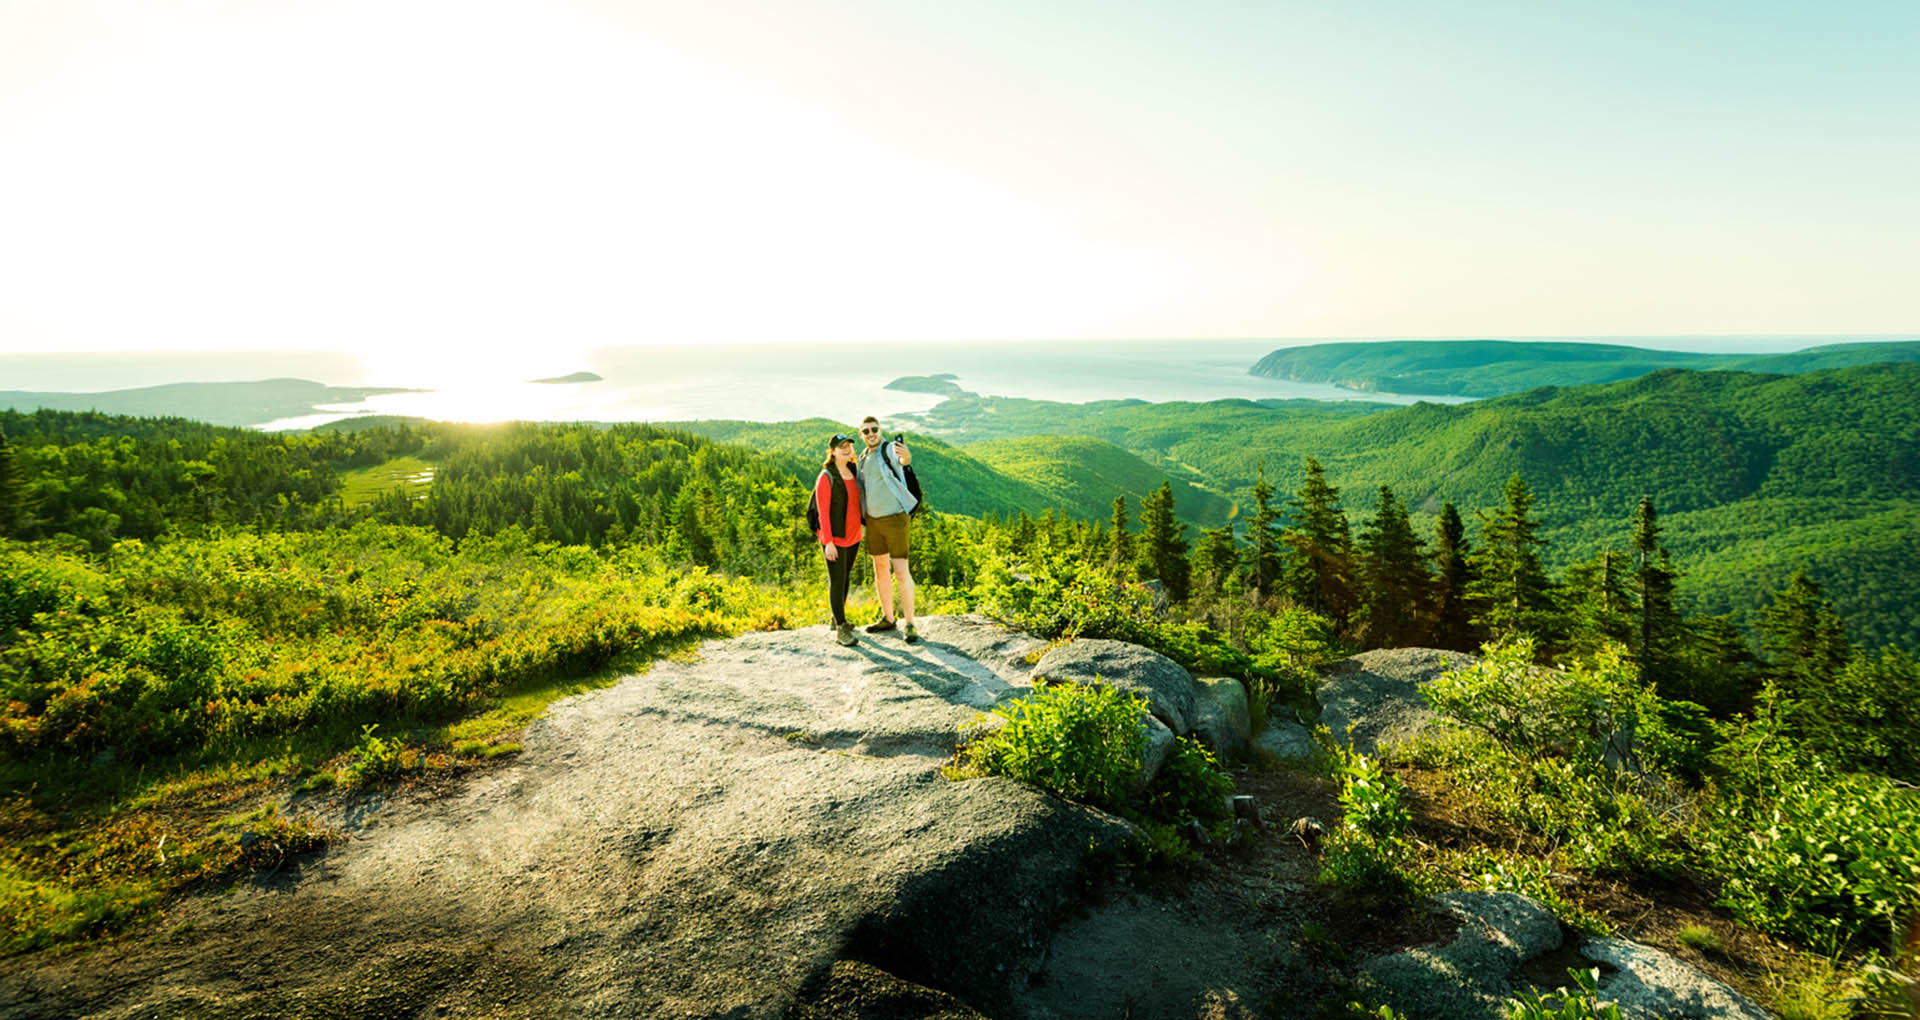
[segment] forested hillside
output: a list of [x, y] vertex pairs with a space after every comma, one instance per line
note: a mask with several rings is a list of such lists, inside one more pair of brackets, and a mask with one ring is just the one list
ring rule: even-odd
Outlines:
[[1389, 485], [1423, 524], [1448, 501], [1467, 512], [1498, 505], [1507, 478], [1519, 473], [1539, 496], [1545, 562], [1561, 568], [1623, 541], [1619, 528], [1645, 494], [1666, 514], [1683, 596], [1704, 612], [1733, 614], [1750, 625], [1765, 592], [1802, 564], [1827, 581], [1863, 641], [1920, 644], [1913, 598], [1867, 576], [1873, 563], [1883, 576], [1920, 576], [1914, 521], [1920, 521], [1920, 380], [1920, 364], [1875, 364], [1789, 376], [1670, 370], [1605, 386], [1546, 388], [1468, 404], [1330, 408], [1248, 402], [1059, 404], [974, 398], [945, 402], [927, 414], [944, 436], [962, 445], [1021, 431], [1092, 435], [1131, 451], [1176, 478], [1189, 478], [1236, 495], [1244, 518], [1260, 465], [1274, 478], [1294, 478], [1306, 456], [1320, 459], [1332, 484], [1357, 492]]
[[[1042, 488], [1027, 480], [1001, 472], [975, 456], [940, 439], [909, 428], [908, 441], [912, 448], [916, 473], [921, 476], [930, 507], [940, 511], [975, 516], [990, 513], [1042, 513], [1046, 508], [1078, 503], [1078, 496]], [[791, 458], [797, 477], [810, 481], [821, 468], [828, 438], [837, 433], [856, 435], [857, 423], [837, 423], [823, 418], [772, 424], [728, 421], [676, 422], [676, 426], [724, 443], [737, 444]], [[891, 437], [897, 430], [890, 425], [886, 434]]]
[[1825, 345], [1782, 355], [1730, 355], [1658, 350], [1625, 345], [1484, 340], [1391, 341], [1334, 343], [1279, 349], [1262, 358], [1249, 371], [1254, 375], [1301, 382], [1332, 383], [1358, 390], [1415, 395], [1490, 397], [1546, 386], [1579, 386], [1627, 380], [1664, 369], [1733, 370], [1786, 374], [1883, 362], [1920, 361], [1920, 342], [1904, 341]]

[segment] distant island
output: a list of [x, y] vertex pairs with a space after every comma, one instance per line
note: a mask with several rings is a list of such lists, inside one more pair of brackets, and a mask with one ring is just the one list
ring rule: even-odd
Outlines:
[[1310, 383], [1330, 383], [1361, 391], [1416, 395], [1491, 397], [1542, 387], [1600, 384], [1638, 378], [1663, 369], [1728, 370], [1785, 375], [1877, 363], [1920, 361], [1920, 341], [1865, 342], [1825, 345], [1779, 355], [1729, 354], [1665, 351], [1631, 346], [1577, 342], [1531, 342], [1496, 340], [1400, 340], [1324, 344], [1276, 349], [1249, 368], [1250, 375]]
[[602, 381], [604, 377], [589, 371], [582, 371], [563, 376], [530, 380], [529, 382], [535, 384], [570, 384]]
[[967, 396], [972, 395], [956, 383], [958, 376], [951, 373], [940, 373], [932, 375], [900, 377], [886, 384], [885, 389], [907, 392], [926, 393], [951, 397]]
[[318, 405], [356, 403], [377, 395], [425, 391], [405, 388], [331, 386], [302, 379], [270, 379], [254, 381], [182, 383], [97, 392], [56, 392], [0, 391], [0, 409], [82, 411], [139, 417], [184, 417], [219, 425], [244, 427], [318, 412]]

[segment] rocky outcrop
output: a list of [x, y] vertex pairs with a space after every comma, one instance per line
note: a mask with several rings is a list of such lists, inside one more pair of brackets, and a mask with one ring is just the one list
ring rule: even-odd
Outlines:
[[835, 1015], [819, 997], [881, 995], [951, 1016], [1000, 1015], [1044, 954], [1053, 919], [1078, 900], [1088, 849], [1131, 840], [1127, 824], [1004, 778], [953, 782], [939, 776], [964, 719], [1027, 688], [1027, 656], [1040, 643], [980, 619], [922, 620], [918, 645], [884, 637], [841, 649], [822, 626], [706, 643], [694, 661], [663, 661], [612, 686], [559, 702], [526, 731], [522, 757], [450, 788], [338, 804], [334, 820], [354, 836], [304, 867], [179, 910], [152, 940], [130, 940], [79, 958], [12, 961], [0, 983], [0, 1017], [387, 1017], [477, 1013], [498, 1017], [775, 1017]]
[[1618, 1004], [1625, 1020], [1770, 1020], [1771, 1015], [1745, 996], [1662, 951], [1625, 940], [1605, 938], [1585, 938], [1575, 945], [1579, 955], [1599, 967], [1598, 998]]
[[1121, 641], [1101, 639], [1080, 639], [1049, 650], [1033, 667], [1031, 677], [1109, 687], [1146, 697], [1151, 713], [1178, 736], [1192, 731], [1196, 697], [1194, 679], [1185, 668], [1151, 649]]
[[1510, 977], [1526, 962], [1561, 945], [1562, 935], [1559, 923], [1550, 912], [1531, 899], [1513, 893], [1452, 892], [1433, 899], [1434, 910], [1460, 919], [1461, 927], [1452, 942], [1440, 947], [1414, 947], [1375, 960], [1364, 969], [1364, 981], [1399, 1012], [1416, 1020], [1468, 1020], [1479, 1017], [1502, 1018], [1503, 1004], [1512, 991]]
[[1451, 724], [1432, 710], [1419, 690], [1444, 673], [1479, 661], [1467, 653], [1429, 649], [1384, 649], [1363, 653], [1322, 667], [1317, 697], [1321, 707], [1320, 723], [1327, 726], [1336, 740], [1349, 741], [1355, 749], [1372, 755], [1382, 744], [1402, 741]]
[[[1564, 974], [1555, 974], [1544, 986], [1521, 976], [1521, 969], [1562, 947], [1562, 930], [1552, 914], [1534, 900], [1515, 893], [1457, 892], [1434, 898], [1431, 909], [1457, 917], [1462, 924], [1452, 942], [1440, 947], [1415, 947], [1378, 958], [1363, 968], [1363, 983], [1403, 1015], [1418, 1020], [1504, 1020], [1507, 1000], [1532, 986], [1544, 992], [1572, 984]], [[1625, 940], [1583, 937], [1555, 964], [1600, 971], [1596, 1000], [1618, 1004], [1626, 1020], [1707, 1020], [1730, 1017], [1740, 1020], [1771, 1020], [1770, 1015], [1746, 997], [1664, 952]]]

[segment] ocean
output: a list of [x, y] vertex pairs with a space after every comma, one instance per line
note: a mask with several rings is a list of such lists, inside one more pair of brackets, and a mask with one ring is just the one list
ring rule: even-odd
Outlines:
[[[851, 422], [868, 413], [883, 417], [928, 410], [943, 397], [884, 388], [900, 376], [948, 374], [965, 390], [987, 395], [1071, 402], [1130, 398], [1150, 401], [1285, 398], [1403, 403], [1444, 398], [1399, 396], [1254, 377], [1246, 369], [1274, 349], [1317, 342], [1313, 339], [1222, 340], [915, 342], [844, 344], [679, 345], [604, 348], [543, 369], [543, 377], [592, 371], [601, 381], [547, 385], [470, 371], [467, 381], [419, 392], [386, 394], [351, 404], [323, 406], [317, 414], [257, 423], [264, 430], [303, 428], [357, 415], [388, 414], [474, 422], [511, 420], [678, 421], [710, 418], [779, 421], [819, 416]], [[182, 382], [301, 378], [334, 385], [436, 387], [434, 378], [373, 378], [362, 361], [348, 353], [247, 351], [207, 353], [78, 354], [0, 354], [0, 390], [95, 391]], [[1658, 349], [1764, 353], [1863, 338], [1856, 337], [1692, 336], [1539, 338], [1617, 343]]]

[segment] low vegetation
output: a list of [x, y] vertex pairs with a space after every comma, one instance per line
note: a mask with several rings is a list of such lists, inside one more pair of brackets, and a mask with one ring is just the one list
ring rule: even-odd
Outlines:
[[[514, 754], [518, 731], [549, 702], [711, 636], [820, 622], [826, 614], [817, 552], [801, 521], [811, 466], [793, 450], [749, 448], [651, 427], [409, 425], [271, 437], [177, 421], [0, 414], [0, 953], [71, 944], [126, 929], [177, 893], [272, 869], [329, 836], [297, 807], [301, 793], [416, 781]], [[1787, 961], [1829, 960], [1834, 987], [1865, 1004], [1889, 1001], [1914, 968], [1911, 924], [1920, 905], [1920, 759], [1913, 739], [1920, 675], [1908, 650], [1856, 646], [1849, 617], [1810, 572], [1789, 573], [1742, 619], [1690, 611], [1656, 498], [1598, 515], [1559, 478], [1540, 496], [1512, 470], [1479, 512], [1393, 491], [1407, 464], [1451, 478], [1436, 448], [1400, 447], [1403, 465], [1355, 454], [1362, 431], [1446, 418], [1423, 442], [1444, 445], [1534, 405], [1612, 415], [1578, 394], [1493, 401], [1481, 409], [1327, 414], [1310, 436], [1345, 437], [1344, 477], [1376, 467], [1359, 522], [1350, 521], [1329, 467], [1312, 458], [1287, 496], [1252, 462], [1237, 523], [1190, 533], [1172, 484], [1114, 499], [1107, 517], [942, 512], [963, 486], [927, 471], [935, 508], [914, 531], [922, 611], [982, 610], [1045, 638], [1110, 637], [1144, 644], [1202, 674], [1244, 681], [1258, 722], [1276, 705], [1313, 720], [1315, 667], [1365, 648], [1423, 645], [1483, 652], [1483, 661], [1429, 686], [1432, 703], [1460, 724], [1458, 736], [1376, 755], [1330, 754], [1344, 816], [1329, 828], [1321, 865], [1328, 884], [1400, 901], [1446, 884], [1527, 892], [1583, 931], [1618, 926], [1598, 888], [1695, 888], [1713, 903], [1721, 953], [1763, 938]], [[1181, 742], [1153, 786], [1136, 791], [1140, 708], [1100, 688], [1045, 685], [970, 744], [956, 770], [1014, 776], [1136, 818], [1161, 856], [1193, 860], [1192, 833], [1226, 825], [1227, 776], [1201, 747]], [[1703, 406], [1738, 391], [1766, 406], [1744, 411], [1729, 446], [1810, 464], [1795, 418], [1834, 410], [1813, 387], [1795, 396], [1774, 380], [1689, 382]], [[425, 493], [384, 490], [350, 506], [341, 478], [408, 459], [436, 468]], [[1832, 459], [1846, 472], [1887, 465], [1887, 430], [1861, 432]], [[1874, 409], [1899, 380], [1883, 368], [1834, 374]], [[1590, 557], [1551, 560], [1549, 519], [1598, 543]], [[1474, 815], [1476, 838], [1436, 839], [1434, 806]], [[1882, 509], [1912, 497], [1895, 470], [1861, 493]], [[1609, 399], [1671, 401], [1674, 383], [1625, 383]], [[1806, 473], [1741, 483], [1798, 499]], [[926, 444], [957, 471], [989, 471], [960, 448]], [[1194, 446], [1179, 459], [1224, 464], [1242, 453]], [[1117, 407], [1114, 427], [1145, 428], [1147, 411]], [[1811, 977], [1768, 994], [1786, 1003]], [[1675, 943], [1714, 952], [1698, 934]]]

